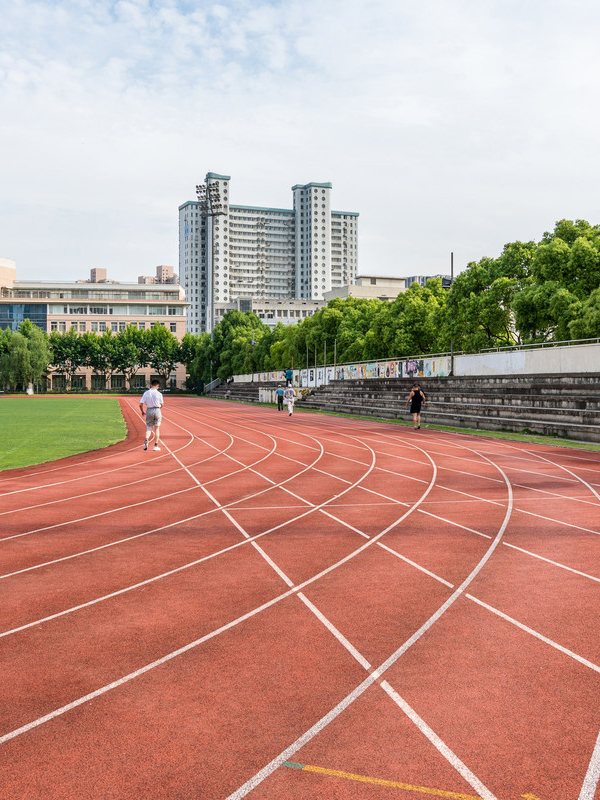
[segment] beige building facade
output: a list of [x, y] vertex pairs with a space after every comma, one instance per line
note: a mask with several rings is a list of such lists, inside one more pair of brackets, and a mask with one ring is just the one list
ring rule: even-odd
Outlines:
[[345, 299], [349, 297], [364, 299], [378, 299], [387, 301], [394, 300], [400, 293], [405, 292], [407, 288], [405, 279], [385, 276], [357, 276], [355, 283], [346, 285], [332, 289], [324, 294], [324, 299], [328, 302], [336, 298], [340, 298]]
[[[92, 277], [97, 280], [70, 282], [42, 281], [16, 281], [16, 262], [0, 258], [0, 328], [16, 329], [25, 318], [47, 332], [57, 331], [63, 333], [73, 329], [79, 334], [89, 332], [101, 335], [107, 331], [117, 334], [131, 324], [141, 330], [148, 330], [161, 323], [181, 341], [186, 333], [186, 312], [188, 305], [183, 288], [177, 284], [140, 284], [120, 283], [107, 280], [105, 270], [92, 270]], [[150, 367], [142, 367], [132, 380], [132, 387], [127, 386], [124, 375], [113, 375], [109, 387], [104, 387], [102, 376], [94, 374], [91, 369], [81, 370], [74, 382], [74, 388], [89, 390], [109, 388], [115, 389], [140, 388], [147, 386], [154, 373]], [[186, 376], [184, 365], [178, 365], [168, 380], [172, 388], [184, 388]], [[64, 388], [65, 376], [54, 373], [49, 380], [49, 388]]]

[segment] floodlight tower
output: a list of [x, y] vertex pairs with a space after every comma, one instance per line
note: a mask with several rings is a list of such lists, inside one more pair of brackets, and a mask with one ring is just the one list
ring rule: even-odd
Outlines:
[[212, 221], [209, 228], [210, 244], [207, 254], [207, 300], [206, 331], [210, 333], [212, 338], [214, 326], [214, 244], [215, 240], [214, 231], [215, 217], [227, 214], [220, 196], [219, 183], [211, 183], [207, 180], [206, 184], [197, 185], [196, 189], [200, 217], [206, 221], [211, 217]]

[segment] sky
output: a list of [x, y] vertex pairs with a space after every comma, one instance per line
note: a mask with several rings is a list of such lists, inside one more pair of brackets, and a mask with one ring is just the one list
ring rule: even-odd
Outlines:
[[195, 198], [195, 187], [209, 171], [231, 175], [231, 203], [291, 208], [293, 184], [331, 181], [333, 209], [360, 212], [358, 270], [361, 274], [401, 276], [449, 272], [451, 251], [457, 273], [469, 262], [499, 255], [506, 242], [537, 240], [562, 217], [600, 223], [600, 4], [587, 0], [233, 0], [214, 2], [180, 0], [0, 0], [0, 257], [15, 259], [19, 280], [75, 280], [89, 277], [90, 268], [105, 267], [111, 279], [126, 281], [153, 274], [157, 264], [178, 265], [178, 205]]

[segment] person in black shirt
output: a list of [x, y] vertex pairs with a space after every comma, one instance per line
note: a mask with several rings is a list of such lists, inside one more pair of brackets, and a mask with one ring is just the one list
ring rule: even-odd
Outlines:
[[421, 412], [421, 408], [425, 405], [426, 399], [419, 383], [414, 383], [406, 404], [408, 407], [410, 403], [410, 411], [413, 415], [413, 426], [415, 430], [420, 429], [421, 425], [420, 424], [421, 420], [420, 416]]

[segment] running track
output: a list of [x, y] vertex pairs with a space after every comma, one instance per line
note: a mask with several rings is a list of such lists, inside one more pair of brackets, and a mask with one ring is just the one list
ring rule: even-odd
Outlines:
[[205, 800], [411, 799], [435, 797], [459, 800], [594, 800], [600, 774], [600, 454], [406, 428], [387, 424], [297, 413], [291, 418], [270, 408], [176, 397], [167, 400], [163, 452], [141, 451], [142, 422], [133, 399], [120, 400], [130, 433], [125, 441], [108, 449], [0, 475], [0, 717], [0, 795], [1, 799], [190, 798]]

